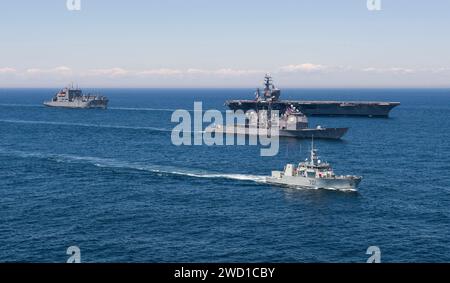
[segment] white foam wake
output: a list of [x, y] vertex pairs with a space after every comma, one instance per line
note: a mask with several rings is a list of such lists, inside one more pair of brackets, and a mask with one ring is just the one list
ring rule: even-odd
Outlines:
[[0, 105], [2, 107], [44, 107], [43, 105], [35, 104], [7, 104], [3, 103], [1, 104]]
[[48, 154], [37, 152], [29, 152], [6, 150], [0, 148], [0, 154], [23, 158], [37, 158], [50, 160], [55, 162], [72, 163], [86, 163], [101, 168], [109, 168], [126, 169], [144, 171], [152, 173], [184, 176], [196, 178], [210, 178], [229, 179], [243, 181], [251, 181], [259, 183], [263, 183], [267, 180], [265, 176], [238, 174], [219, 174], [219, 173], [181, 168], [168, 166], [162, 166], [147, 164], [128, 162], [114, 159], [85, 156], [80, 156], [64, 154]]
[[0, 122], [5, 123], [27, 124], [46, 125], [70, 126], [85, 127], [104, 128], [123, 129], [142, 130], [146, 130], [166, 132], [172, 132], [172, 130], [163, 128], [151, 127], [128, 126], [101, 124], [74, 123], [66, 122], [41, 121], [33, 120], [18, 120], [2, 119]]
[[147, 111], [166, 112], [173, 112], [179, 110], [185, 110], [189, 112], [204, 112], [203, 110], [199, 111], [201, 110], [183, 109], [179, 109], [161, 108], [155, 108], [137, 107], [108, 107], [108, 109], [113, 110], [132, 111]]
[[264, 176], [255, 175], [237, 174], [203, 174], [187, 173], [173, 172], [171, 173], [181, 174], [194, 177], [203, 178], [218, 178], [229, 179], [245, 181], [251, 181], [261, 183], [265, 183], [266, 181], [266, 177]]
[[[23, 158], [37, 158], [49, 160], [56, 162], [71, 163], [85, 163], [101, 168], [112, 168], [134, 170], [143, 171], [153, 173], [160, 175], [173, 175], [184, 176], [194, 178], [208, 178], [227, 179], [241, 181], [248, 181], [262, 184], [267, 182], [266, 176], [245, 174], [227, 174], [182, 168], [169, 166], [162, 166], [149, 164], [137, 163], [122, 161], [116, 159], [85, 156], [80, 156], [64, 154], [48, 154], [37, 152], [28, 152], [8, 150], [0, 148], [0, 154], [5, 155]], [[358, 192], [354, 189], [346, 189], [326, 188], [328, 189], [319, 189], [321, 190], [348, 192]], [[319, 190], [318, 188], [302, 187], [290, 187], [299, 190]]]
[[[170, 166], [165, 166], [124, 161], [110, 158], [104, 158], [88, 156], [81, 156], [65, 154], [48, 154], [37, 152], [27, 152], [11, 150], [7, 150], [0, 148], [0, 154], [5, 155], [23, 158], [37, 158], [49, 160], [56, 162], [71, 163], [80, 163], [89, 164], [101, 168], [111, 168], [143, 171], [153, 173], [160, 175], [171, 175], [184, 176], [194, 178], [205, 178], [228, 179], [232, 180], [253, 182], [262, 184], [267, 182], [267, 176], [243, 174], [224, 174], [220, 173], [197, 170], [188, 169]], [[354, 189], [344, 189], [328, 188], [326, 189], [319, 189], [321, 190], [347, 192], [358, 192]], [[302, 187], [294, 187], [288, 186], [293, 189], [302, 190], [320, 190], [316, 188]]]
[[176, 110], [176, 109], [158, 108], [147, 108], [129, 107], [110, 107], [107, 109], [114, 110], [132, 111], [150, 111], [167, 112], [172, 112]]

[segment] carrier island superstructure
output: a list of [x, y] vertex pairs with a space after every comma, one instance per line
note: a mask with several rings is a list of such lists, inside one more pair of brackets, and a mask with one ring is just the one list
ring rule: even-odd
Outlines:
[[272, 84], [272, 77], [267, 73], [264, 80], [264, 88], [262, 93], [258, 88], [256, 92], [256, 98], [252, 100], [229, 100], [224, 103], [232, 110], [242, 110], [245, 112], [252, 109], [254, 110], [267, 109], [270, 102], [272, 110], [278, 110], [283, 113], [289, 106], [293, 106], [306, 115], [311, 116], [356, 116], [379, 117], [388, 117], [391, 110], [401, 104], [398, 102], [360, 101], [317, 101], [295, 100], [280, 100], [281, 91]]

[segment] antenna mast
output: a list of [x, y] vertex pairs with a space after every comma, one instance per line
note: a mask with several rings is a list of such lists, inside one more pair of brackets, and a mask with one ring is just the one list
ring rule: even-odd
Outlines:
[[314, 146], [314, 136], [312, 136], [311, 150], [311, 154], [310, 159], [311, 165], [315, 165], [315, 160], [316, 158]]

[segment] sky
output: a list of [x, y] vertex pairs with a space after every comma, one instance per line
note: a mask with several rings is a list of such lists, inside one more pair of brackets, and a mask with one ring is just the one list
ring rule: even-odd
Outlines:
[[271, 73], [278, 87], [381, 87], [450, 87], [450, 0], [380, 0], [381, 10], [368, 10], [367, 0], [276, 0], [80, 0], [81, 10], [68, 10], [66, 0], [0, 0], [0, 87], [61, 87], [75, 81], [82, 87], [255, 87], [260, 85], [265, 73]]

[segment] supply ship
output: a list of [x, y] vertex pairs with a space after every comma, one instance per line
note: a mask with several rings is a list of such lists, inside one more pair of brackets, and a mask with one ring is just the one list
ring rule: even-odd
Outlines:
[[255, 94], [256, 96], [254, 100], [229, 100], [224, 103], [232, 110], [242, 110], [245, 112], [249, 110], [257, 110], [266, 109], [270, 106], [273, 110], [278, 110], [282, 113], [284, 113], [288, 107], [293, 106], [306, 115], [311, 116], [356, 116], [379, 117], [388, 117], [391, 110], [395, 107], [401, 104], [397, 102], [357, 101], [308, 101], [302, 100], [298, 101], [290, 100], [280, 100], [281, 91], [272, 84], [272, 77], [268, 74], [266, 74], [264, 82], [264, 88], [262, 94], [259, 88], [257, 90]]
[[108, 98], [104, 96], [93, 95], [89, 94], [88, 95], [84, 95], [81, 89], [75, 88], [73, 86], [67, 87], [61, 90], [53, 97], [51, 101], [47, 101], [43, 103], [45, 106], [52, 107], [75, 108], [80, 108], [84, 109], [95, 108], [106, 109], [108, 102]]

